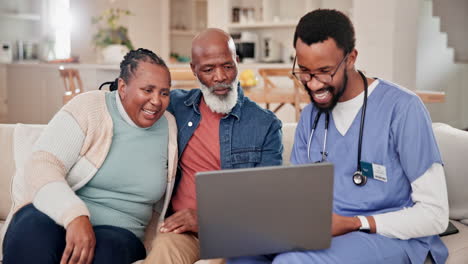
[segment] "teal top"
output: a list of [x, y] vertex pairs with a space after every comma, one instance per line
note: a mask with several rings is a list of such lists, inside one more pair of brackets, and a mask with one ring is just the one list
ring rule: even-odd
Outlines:
[[168, 120], [163, 116], [152, 126], [148, 128], [141, 128], [134, 125], [130, 120], [121, 106], [122, 111], [118, 112], [120, 101], [116, 92], [106, 94], [106, 103], [113, 122], [113, 137], [109, 152], [103, 164], [92, 179], [83, 187], [77, 191], [77, 195], [84, 201], [90, 212], [90, 219], [93, 226], [100, 225], [110, 225], [124, 228], [132, 232], [142, 240], [144, 236], [144, 231], [152, 216], [153, 205], [163, 197], [167, 185], [168, 143]]

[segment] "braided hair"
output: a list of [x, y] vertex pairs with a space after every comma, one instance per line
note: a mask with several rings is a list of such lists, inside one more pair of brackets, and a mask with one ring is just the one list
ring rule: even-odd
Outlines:
[[135, 72], [140, 62], [147, 62], [152, 64], [159, 65], [165, 68], [169, 71], [167, 66], [163, 59], [150, 50], [142, 48], [138, 48], [140, 49], [130, 51], [125, 55], [123, 60], [120, 64], [120, 73], [119, 78], [117, 78], [113, 81], [105, 82], [100, 85], [99, 90], [106, 85], [110, 85], [109, 90], [113, 91], [118, 89], [118, 79], [121, 78], [127, 83]]

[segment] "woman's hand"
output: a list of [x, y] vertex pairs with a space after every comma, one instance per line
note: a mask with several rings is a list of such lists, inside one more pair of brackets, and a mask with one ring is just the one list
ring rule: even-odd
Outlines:
[[66, 232], [66, 247], [62, 256], [60, 264], [91, 264], [94, 257], [94, 251], [96, 242], [95, 235], [93, 228], [89, 219], [87, 216], [79, 216], [69, 223]]

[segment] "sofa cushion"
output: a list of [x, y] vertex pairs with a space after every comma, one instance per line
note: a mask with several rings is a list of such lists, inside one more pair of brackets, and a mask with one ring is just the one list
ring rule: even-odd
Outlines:
[[15, 167], [17, 168], [12, 181], [12, 195], [11, 193], [12, 202], [15, 206], [15, 202], [22, 201], [24, 200], [24, 195], [26, 192], [25, 188], [25, 184], [23, 175], [24, 165], [27, 160], [32, 153], [33, 147], [43, 130], [45, 126], [41, 125], [33, 125], [17, 124], [14, 133], [14, 138], [13, 142], [14, 146], [14, 155]]
[[295, 123], [284, 123], [282, 128], [283, 138], [283, 144], [284, 148], [283, 153], [283, 164], [287, 165], [290, 164], [290, 159], [293, 143], [294, 141], [295, 131], [297, 124]]
[[463, 224], [468, 224], [468, 193], [465, 188], [468, 186], [468, 163], [463, 153], [468, 153], [468, 132], [454, 128], [446, 124], [434, 123], [433, 128], [442, 157], [446, 177], [449, 205], [449, 215], [450, 219], [460, 220]]
[[450, 221], [459, 229], [459, 233], [442, 237], [442, 240], [447, 247], [449, 251], [449, 257], [447, 260], [446, 264], [450, 264], [467, 263], [468, 257], [468, 226], [465, 225], [457, 221]]
[[8, 214], [11, 207], [10, 197], [11, 181], [12, 176], [15, 172], [15, 168], [13, 154], [13, 133], [15, 125], [8, 125], [2, 124], [0, 127], [0, 158], [1, 156], [0, 163], [0, 203], [0, 221], [5, 220]]
[[[14, 162], [10, 161], [14, 166], [12, 171], [7, 175], [12, 175], [11, 184], [6, 185], [11, 187], [12, 193], [5, 199], [9, 212], [4, 224], [0, 228], [0, 260], [2, 257], [2, 250], [3, 238], [6, 232], [6, 228], [12, 217], [12, 210], [16, 202], [24, 199], [22, 197], [25, 193], [25, 185], [22, 171], [24, 163], [32, 152], [33, 146], [36, 141], [42, 132], [42, 131], [45, 126], [41, 125], [30, 125], [18, 124], [14, 127], [14, 131], [11, 131], [13, 135], [10, 141], [13, 147], [13, 151], [8, 154]], [[14, 168], [18, 168], [15, 172]], [[2, 201], [2, 206], [5, 206]], [[10, 191], [6, 192], [10, 194]], [[3, 151], [3, 146], [1, 149]]]

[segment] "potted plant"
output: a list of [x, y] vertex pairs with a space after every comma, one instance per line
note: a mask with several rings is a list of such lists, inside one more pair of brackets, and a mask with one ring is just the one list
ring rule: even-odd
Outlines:
[[128, 29], [119, 23], [119, 20], [124, 16], [132, 15], [132, 13], [128, 10], [116, 8], [105, 9], [101, 15], [92, 18], [92, 23], [98, 26], [97, 33], [93, 36], [93, 41], [96, 47], [100, 49], [104, 63], [119, 63], [127, 52], [133, 49], [133, 46], [128, 36]]

